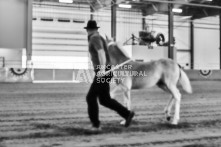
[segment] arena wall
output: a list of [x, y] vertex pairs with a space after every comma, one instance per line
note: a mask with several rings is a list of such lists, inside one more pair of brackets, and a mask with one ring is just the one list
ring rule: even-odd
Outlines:
[[[9, 68], [0, 68], [0, 82], [23, 82], [44, 83], [75, 83], [84, 82], [89, 83], [93, 80], [94, 74], [93, 70], [92, 69], [88, 70], [84, 69], [33, 69], [27, 69], [27, 71], [23, 72], [25, 73], [20, 75], [15, 73]], [[217, 81], [221, 80], [221, 71], [219, 70], [184, 70], [187, 74], [191, 81], [196, 81], [217, 80]]]

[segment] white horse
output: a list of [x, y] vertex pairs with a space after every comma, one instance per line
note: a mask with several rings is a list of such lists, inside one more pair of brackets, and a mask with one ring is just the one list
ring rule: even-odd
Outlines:
[[[171, 121], [171, 108], [175, 102], [175, 109], [174, 116], [170, 124], [177, 125], [180, 118], [180, 112], [181, 94], [177, 86], [178, 82], [187, 93], [192, 93], [192, 88], [188, 77], [184, 71], [180, 67], [177, 63], [170, 59], [162, 59], [154, 61], [146, 62], [139, 62], [133, 61], [127, 56], [123, 48], [117, 43], [112, 41], [107, 38], [108, 48], [109, 53], [111, 61], [111, 65], [114, 66], [118, 65], [126, 61], [131, 60], [131, 61], [119, 68], [114, 70], [114, 76], [117, 76], [117, 78], [122, 79], [117, 82], [117, 86], [111, 91], [111, 95], [114, 96], [117, 89], [123, 90], [124, 94], [124, 101], [128, 109], [131, 110], [131, 89], [135, 89], [148, 88], [152, 87], [156, 85], [165, 91], [170, 93], [172, 96], [164, 110], [166, 117], [167, 121]], [[121, 122], [122, 125], [126, 122]], [[124, 72], [124, 74], [121, 73]]]

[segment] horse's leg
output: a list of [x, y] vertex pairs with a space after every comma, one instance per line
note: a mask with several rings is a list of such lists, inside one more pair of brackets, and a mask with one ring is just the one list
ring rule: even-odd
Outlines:
[[123, 91], [123, 97], [124, 101], [123, 99], [124, 106], [128, 108], [128, 110], [131, 110], [130, 107], [131, 109], [131, 105], [129, 99], [130, 101], [130, 91], [128, 91], [128, 90], [124, 85], [120, 84], [119, 85], [113, 88], [110, 93], [110, 94], [113, 99], [116, 95], [116, 91], [119, 90]]
[[131, 78], [127, 78], [127, 80], [126, 78], [123, 84], [122, 83], [123, 87], [122, 85], [124, 93], [124, 98], [126, 102], [126, 108], [127, 106], [128, 110], [131, 110], [131, 97], [130, 93], [132, 86], [132, 79]]
[[131, 90], [127, 89], [129, 90], [127, 90], [124, 92], [124, 96], [126, 101], [126, 107], [129, 109], [127, 110], [131, 110], [131, 95], [130, 94]]
[[117, 91], [120, 87], [120, 85], [116, 85], [112, 90], [111, 88], [110, 94], [111, 98], [115, 98], [116, 97], [116, 93]]
[[123, 100], [124, 106], [128, 108], [128, 98], [126, 94], [125, 96], [125, 94], [127, 90], [127, 89], [124, 85], [120, 84], [119, 84], [113, 88], [110, 93], [110, 95], [113, 99], [114, 98], [116, 97], [116, 93], [119, 89], [119, 91], [123, 91], [123, 96], [124, 102]]
[[174, 99], [175, 98], [171, 97], [167, 105], [164, 110], [164, 112], [166, 116], [166, 120], [169, 121], [171, 120], [171, 109], [173, 105], [174, 101]]
[[171, 92], [174, 98], [175, 104], [175, 109], [174, 116], [173, 120], [171, 124], [176, 125], [178, 124], [180, 117], [180, 109], [181, 95], [179, 91], [175, 85], [171, 87], [170, 88]]
[[[170, 121], [171, 119], [171, 114], [170, 116], [172, 105], [173, 107], [174, 99], [172, 96], [165, 108], [164, 111], [166, 118], [167, 121]], [[160, 87], [158, 88], [160, 88], [167, 92], [171, 92], [170, 91], [164, 82], [161, 81], [156, 84]]]
[[[131, 101], [130, 90], [126, 90], [124, 87], [124, 103], [128, 110], [131, 110]], [[123, 120], [119, 123], [122, 125], [123, 125], [127, 122], [124, 120]]]
[[120, 88], [119, 88], [122, 92], [123, 90], [123, 103], [125, 107], [127, 107], [128, 99], [128, 98], [125, 94], [127, 90], [127, 88], [122, 84], [119, 85]]
[[[122, 88], [124, 92], [124, 103], [128, 110], [131, 110], [131, 90], [132, 84], [131, 86], [132, 82], [130, 79], [126, 79], [128, 80], [123, 83], [125, 84], [122, 84]], [[124, 120], [123, 120], [119, 123], [122, 125], [123, 125], [127, 122]]]

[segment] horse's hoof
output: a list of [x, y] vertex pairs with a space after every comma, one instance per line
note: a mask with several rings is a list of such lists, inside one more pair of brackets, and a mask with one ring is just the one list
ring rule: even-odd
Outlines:
[[179, 124], [173, 123], [170, 124], [173, 126], [177, 126]]
[[170, 123], [173, 125], [178, 125], [178, 121], [176, 120], [174, 120]]
[[123, 119], [120, 123], [120, 125], [125, 125], [126, 121], [124, 120]]
[[171, 116], [167, 116], [166, 119], [168, 121], [172, 120], [171, 119]]

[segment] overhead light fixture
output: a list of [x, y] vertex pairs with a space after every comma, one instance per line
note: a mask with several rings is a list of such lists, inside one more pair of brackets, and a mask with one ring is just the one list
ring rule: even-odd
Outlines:
[[129, 4], [119, 4], [118, 6], [122, 8], [130, 8], [133, 7]]
[[73, 0], [59, 0], [60, 3], [73, 3]]
[[182, 13], [183, 10], [179, 8], [173, 8], [172, 11], [176, 13]]
[[211, 2], [214, 0], [203, 0], [199, 3]]

